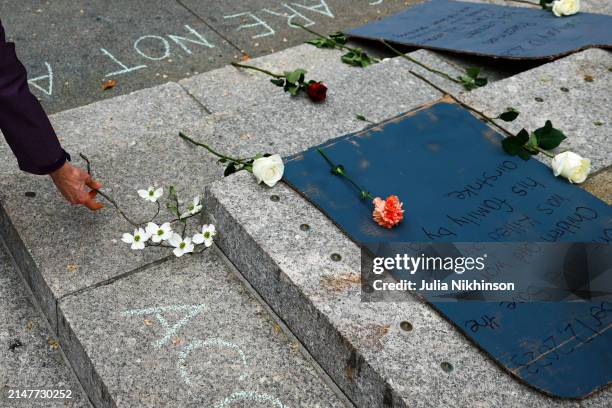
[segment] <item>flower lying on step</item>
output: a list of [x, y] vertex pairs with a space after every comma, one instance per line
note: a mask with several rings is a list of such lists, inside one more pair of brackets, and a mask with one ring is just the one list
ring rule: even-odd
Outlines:
[[140, 197], [147, 200], [147, 201], [156, 202], [163, 194], [163, 188], [154, 189], [156, 188], [152, 186], [145, 190], [138, 190], [137, 192]]
[[545, 10], [551, 11], [556, 17], [560, 17], [574, 15], [580, 11], [580, 0], [540, 0], [540, 6]]
[[283, 88], [285, 92], [289, 92], [292, 96], [296, 96], [304, 91], [313, 102], [323, 102], [326, 98], [327, 87], [322, 82], [313, 80], [307, 81], [305, 76], [307, 71], [303, 69], [297, 69], [293, 71], [287, 71], [282, 74], [275, 73], [258, 67], [232, 62], [232, 65], [238, 68], [251, 69], [263, 73], [272, 77], [271, 82], [276, 85]]
[[[197, 233], [193, 239], [187, 236], [188, 228], [188, 222], [195, 219], [201, 212], [203, 207], [198, 196], [189, 204], [186, 210], [182, 206], [174, 186], [169, 186], [167, 200], [165, 207], [174, 219], [161, 223], [155, 222], [160, 215], [162, 208], [159, 200], [163, 194], [164, 189], [151, 187], [147, 190], [139, 190], [138, 195], [156, 204], [155, 214], [149, 219], [141, 222], [135, 221], [106, 193], [97, 189], [93, 190], [99, 195], [111, 203], [121, 217], [134, 228], [134, 234], [124, 233], [120, 240], [130, 245], [132, 250], [143, 250], [147, 247], [172, 248], [175, 256], [179, 257], [187, 253], [195, 252], [196, 246], [202, 245], [204, 250], [212, 245], [212, 239], [216, 233], [215, 227], [211, 225], [204, 225], [201, 229], [202, 233]], [[92, 174], [90, 161], [85, 155], [80, 154], [81, 158], [87, 162], [88, 174]]]
[[202, 226], [202, 232], [194, 235], [192, 241], [196, 244], [203, 244], [207, 247], [211, 246], [213, 242], [213, 238], [216, 234], [215, 226], [211, 224], [212, 225], [206, 225]]
[[396, 195], [391, 195], [385, 200], [383, 200], [379, 197], [375, 197], [369, 192], [361, 187], [350, 177], [346, 173], [343, 166], [334, 164], [321, 149], [316, 149], [331, 167], [332, 174], [345, 178], [349, 183], [360, 191], [360, 199], [371, 199], [374, 206], [374, 209], [372, 215], [374, 221], [382, 227], [390, 229], [398, 225], [404, 219], [404, 211], [402, 208], [403, 204]]
[[273, 155], [269, 154], [258, 154], [254, 157], [240, 158], [235, 158], [219, 153], [204, 143], [198, 142], [179, 131], [179, 137], [193, 144], [204, 148], [218, 158], [218, 162], [226, 165], [224, 173], [226, 177], [239, 171], [244, 170], [253, 173], [258, 183], [263, 182], [270, 187], [274, 187], [277, 182], [281, 180], [284, 172], [284, 165], [281, 156], [277, 154]]
[[284, 164], [280, 155], [276, 154], [268, 157], [259, 158], [254, 160], [252, 166], [252, 171], [258, 183], [263, 182], [270, 187], [273, 187], [282, 178], [284, 171]]
[[555, 155], [551, 164], [555, 177], [560, 175], [571, 181], [569, 182], [578, 184], [584, 182], [587, 178], [590, 172], [591, 165], [591, 161], [571, 151], [568, 151]]
[[146, 232], [150, 235], [152, 242], [157, 243], [168, 240], [172, 236], [173, 230], [172, 232], [171, 224], [167, 222], [159, 226], [153, 222], [149, 222], [146, 228]]
[[402, 209], [403, 203], [400, 202], [398, 197], [394, 195], [390, 195], [385, 201], [378, 197], [374, 198], [373, 203], [375, 207], [373, 213], [373, 219], [381, 226], [387, 228], [392, 228], [403, 220], [404, 209]]
[[[542, 153], [552, 159], [551, 166], [555, 176], [561, 175], [573, 183], [579, 184], [586, 180], [590, 172], [591, 161], [573, 152], [569, 151], [554, 155], [548, 151], [557, 148], [566, 137], [560, 130], [554, 128], [551, 121], [547, 120], [544, 126], [530, 133], [526, 129], [522, 129], [517, 135], [505, 138], [502, 142], [503, 149], [510, 155], [516, 155], [524, 160], [528, 160], [532, 156]], [[519, 112], [512, 108], [508, 108], [508, 110], [495, 118], [511, 122], [519, 116]]]
[[132, 235], [128, 233], [124, 233], [121, 239], [124, 243], [131, 244], [131, 249], [136, 250], [140, 250], [145, 248], [145, 244], [148, 240], [150, 236], [145, 230], [141, 228], [137, 228]]
[[192, 242], [191, 238], [187, 237], [183, 238], [179, 234], [174, 233], [169, 240], [169, 244], [173, 246], [174, 248], [173, 252], [176, 257], [180, 257], [187, 253], [192, 253], [194, 250], [194, 245]]
[[187, 206], [187, 211], [181, 214], [180, 217], [182, 219], [195, 215], [199, 213], [203, 207], [200, 203], [200, 197], [196, 196], [191, 203]]

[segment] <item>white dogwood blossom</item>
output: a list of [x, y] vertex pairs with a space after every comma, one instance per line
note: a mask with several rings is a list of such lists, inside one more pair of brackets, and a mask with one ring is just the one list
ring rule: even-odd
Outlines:
[[128, 233], [124, 233], [121, 239], [124, 243], [131, 244], [131, 249], [136, 250], [141, 250], [145, 248], [145, 243], [150, 237], [148, 233], [142, 228], [137, 228], [139, 229], [135, 229], [133, 235]]
[[167, 241], [172, 235], [172, 231], [171, 224], [167, 222], [160, 226], [152, 222], [149, 222], [146, 227], [146, 232], [150, 235], [151, 239], [154, 243], [159, 243], [163, 241]]
[[189, 216], [197, 214], [203, 207], [200, 203], [200, 197], [196, 195], [191, 203], [187, 206], [187, 211], [180, 215], [181, 219], [185, 218]]
[[191, 238], [187, 237], [183, 239], [179, 234], [174, 233], [168, 242], [175, 248], [173, 252], [176, 257], [180, 257], [187, 253], [192, 253], [194, 249], [194, 246], [191, 240]]
[[202, 232], [194, 235], [193, 238], [193, 243], [198, 244], [203, 244], [207, 247], [211, 246], [213, 242], [213, 238], [216, 234], [215, 226], [211, 224], [212, 225], [206, 225], [202, 226]]
[[162, 197], [163, 193], [163, 188], [154, 189], [156, 188], [152, 186], [151, 186], [146, 190], [138, 190], [138, 195], [142, 198], [148, 201], [155, 202], [160, 198]]

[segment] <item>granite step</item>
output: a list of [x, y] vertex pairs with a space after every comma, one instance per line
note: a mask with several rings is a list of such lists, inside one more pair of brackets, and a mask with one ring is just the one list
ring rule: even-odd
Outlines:
[[[6, 251], [0, 246], [0, 383], [2, 407], [51, 408], [67, 407], [80, 408], [91, 408], [87, 397], [63, 356], [62, 350], [57, 346], [57, 340], [46, 322], [30, 299], [30, 295]], [[39, 398], [15, 398], [26, 390], [58, 390], [57, 395], [63, 390], [65, 398], [42, 398], [42, 392], [38, 393]]]
[[[243, 283], [234, 283], [235, 276], [213, 251], [187, 260], [173, 260], [162, 250], [133, 253], [118, 238], [130, 228], [110, 208], [94, 214], [84, 209], [66, 206], [48, 180], [18, 172], [5, 145], [0, 147], [0, 173], [0, 233], [94, 406], [155, 406], [160, 404], [228, 406], [241, 399], [257, 400], [252, 404], [284, 406], [341, 406], [344, 402], [316, 372], [316, 365], [291, 348], [292, 340], [281, 339], [269, 313], [250, 313], [266, 306]], [[354, 118], [358, 113], [376, 122], [435, 101], [449, 92], [459, 99], [464, 92], [438, 77], [413, 76], [420, 68], [398, 57], [362, 70], [341, 65], [338, 52], [304, 45], [249, 62], [276, 70], [303, 67], [330, 86], [328, 102], [317, 106], [302, 98], [290, 98], [261, 75], [228, 67], [175, 83], [171, 83], [53, 115], [51, 119], [68, 151], [86, 153], [92, 160], [94, 174], [133, 218], [145, 218], [155, 209], [144, 207], [134, 190], [151, 185], [175, 185], [186, 201], [222, 177], [223, 166], [210, 156], [178, 139], [179, 129], [221, 150], [242, 156], [263, 152], [292, 154], [341, 134], [362, 130], [367, 124]], [[219, 247], [356, 405], [370, 408], [391, 401], [398, 407], [407, 403], [453, 405], [453, 401], [505, 401], [502, 392], [517, 394], [517, 401], [549, 407], [552, 402], [509, 380], [465, 340], [424, 305], [415, 306], [411, 312], [423, 317], [423, 335], [413, 346], [445, 352], [444, 359], [465, 358], [472, 377], [446, 377], [438, 369], [440, 356], [432, 356], [423, 367], [405, 361], [398, 323], [404, 311], [396, 308], [381, 310], [360, 305], [354, 279], [357, 251], [322, 215], [281, 185], [273, 192], [255, 184], [248, 174], [238, 174], [206, 188], [210, 215], [221, 230]], [[185, 311], [198, 314], [166, 342], [162, 322], [179, 319]], [[187, 363], [193, 353], [203, 353], [210, 348], [223, 348], [225, 360], [201, 356], [196, 365]], [[462, 69], [433, 53], [417, 50], [417, 54], [457, 73]], [[305, 220], [322, 234], [314, 244], [299, 227]], [[284, 213], [271, 214], [270, 194], [279, 195]], [[343, 254], [343, 263], [335, 263], [328, 258], [330, 250]], [[405, 364], [420, 371], [406, 380]], [[455, 346], [447, 347], [437, 335], [443, 332]], [[215, 367], [215, 378], [205, 376]], [[218, 297], [217, 286], [226, 297]], [[284, 242], [267, 242], [278, 237]], [[186, 392], [172, 395], [177, 388]], [[390, 338], [394, 347], [385, 347]]]

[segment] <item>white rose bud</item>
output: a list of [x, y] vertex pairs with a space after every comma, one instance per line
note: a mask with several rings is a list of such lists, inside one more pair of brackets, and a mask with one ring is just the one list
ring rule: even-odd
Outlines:
[[552, 160], [552, 167], [554, 175], [557, 176], [561, 175], [566, 178], [572, 183], [578, 184], [585, 181], [590, 172], [591, 162], [589, 159], [584, 158], [577, 154], [569, 151], [567, 151], [556, 155]]
[[552, 10], [555, 16], [559, 17], [572, 15], [577, 13], [580, 9], [580, 0], [556, 0], [553, 4]]
[[284, 171], [284, 164], [280, 155], [276, 154], [274, 155], [254, 160], [252, 170], [254, 175], [259, 183], [263, 182], [270, 187], [273, 187], [282, 178]]

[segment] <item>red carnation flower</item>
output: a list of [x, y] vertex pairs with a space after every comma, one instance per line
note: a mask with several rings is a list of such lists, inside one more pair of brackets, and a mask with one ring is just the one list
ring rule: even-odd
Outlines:
[[314, 102], [321, 102], [325, 101], [326, 97], [327, 90], [327, 86], [321, 82], [312, 82], [308, 85], [307, 92], [310, 99]]
[[404, 216], [404, 211], [402, 208], [402, 204], [397, 196], [391, 195], [385, 201], [378, 197], [374, 198], [373, 203], [375, 207], [373, 213], [373, 219], [381, 226], [387, 228], [392, 228], [401, 222]]

